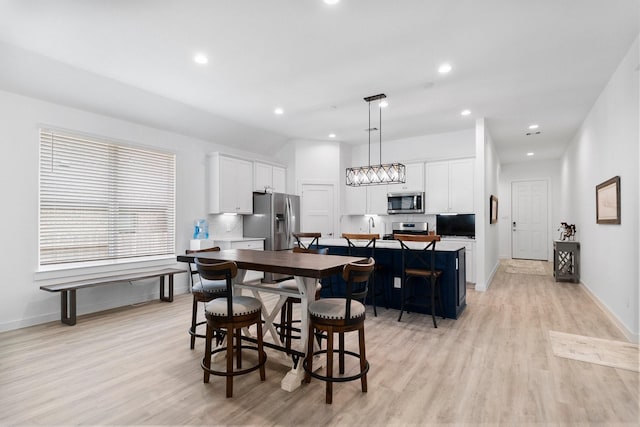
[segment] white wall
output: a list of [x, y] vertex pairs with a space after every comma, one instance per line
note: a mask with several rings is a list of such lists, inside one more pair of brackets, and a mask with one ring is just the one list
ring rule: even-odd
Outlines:
[[499, 187], [499, 219], [498, 223], [499, 233], [499, 258], [511, 258], [512, 254], [511, 201], [511, 186], [513, 182], [527, 180], [544, 180], [549, 183], [548, 206], [548, 259], [552, 261], [553, 251], [553, 240], [559, 236], [558, 228], [561, 222], [575, 223], [573, 218], [560, 216], [560, 207], [562, 203], [560, 196], [561, 191], [560, 160], [544, 160], [538, 161], [533, 160], [517, 163], [504, 164], [501, 169]]
[[[640, 79], [638, 73], [640, 55], [639, 42], [637, 38], [631, 48], [614, 73], [592, 108], [564, 155], [561, 164], [562, 189], [561, 196], [563, 202], [560, 215], [564, 218], [575, 219], [581, 248], [581, 281], [586, 287], [614, 317], [631, 340], [639, 341], [639, 272], [638, 268], [639, 246], [638, 202], [639, 198], [639, 94]], [[595, 186], [616, 175], [621, 176], [621, 225], [597, 225], [595, 218]]]
[[499, 264], [498, 254], [499, 236], [497, 224], [489, 224], [489, 199], [492, 194], [500, 197], [498, 190], [498, 185], [501, 167], [490, 132], [487, 126], [486, 120], [481, 118], [476, 120], [475, 140], [476, 150], [475, 177], [475, 192], [476, 232], [476, 290], [482, 291], [487, 290]]
[[[376, 164], [394, 162], [403, 162], [407, 163], [423, 161], [433, 161], [445, 159], [475, 157], [475, 138], [473, 126], [471, 123], [470, 128], [462, 131], [425, 135], [417, 137], [382, 142], [382, 162], [380, 162], [380, 148], [378, 143], [371, 142], [371, 164]], [[348, 166], [362, 166], [368, 164], [369, 152], [369, 147], [367, 143], [353, 147], [351, 159], [353, 163]]]
[[[194, 219], [206, 217], [205, 164], [206, 153], [218, 150], [253, 158], [251, 153], [242, 152], [228, 147], [100, 115], [90, 113], [35, 99], [0, 91], [0, 110], [2, 139], [2, 155], [0, 159], [3, 205], [0, 215], [0, 256], [2, 297], [0, 301], [0, 330], [7, 330], [58, 319], [60, 315], [60, 295], [39, 290], [40, 283], [35, 280], [38, 267], [38, 131], [40, 124], [100, 136], [141, 146], [154, 147], [176, 153], [177, 178], [176, 183], [177, 205], [176, 209], [177, 253], [185, 250], [192, 235]], [[78, 292], [78, 313], [82, 314], [156, 298], [158, 294], [158, 285], [142, 282], [130, 285], [90, 288]], [[175, 277], [177, 292], [186, 291], [187, 282], [186, 274]], [[161, 263], [175, 265], [175, 258], [171, 257]], [[46, 279], [48, 275], [38, 274], [37, 279]]]

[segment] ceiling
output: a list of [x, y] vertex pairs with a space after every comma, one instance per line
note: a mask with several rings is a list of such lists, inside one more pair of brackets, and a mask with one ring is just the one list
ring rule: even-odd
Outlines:
[[[197, 1], [140, 0], [134, 1], [0, 0], [0, 88], [264, 154], [271, 154], [290, 139], [327, 140], [333, 132], [337, 141], [353, 144], [367, 143], [367, 96], [386, 93], [389, 103], [382, 116], [383, 141], [472, 128], [476, 118], [485, 117], [502, 163], [524, 161], [529, 150], [538, 158], [558, 158], [640, 31], [638, 0], [343, 0], [331, 7], [320, 0], [203, 0]], [[193, 56], [202, 52], [209, 58], [206, 65], [195, 64]], [[453, 66], [447, 75], [438, 74], [438, 66], [446, 61]], [[540, 124], [538, 135], [525, 136], [533, 123]], [[462, 109], [472, 110], [470, 116], [460, 116]], [[274, 108], [281, 107], [285, 114], [275, 115]]]

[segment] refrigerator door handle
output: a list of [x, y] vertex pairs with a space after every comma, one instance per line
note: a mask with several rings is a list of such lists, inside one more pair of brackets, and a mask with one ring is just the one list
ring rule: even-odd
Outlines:
[[291, 215], [291, 202], [289, 197], [287, 196], [285, 200], [285, 223], [284, 225], [285, 237], [284, 241], [287, 249], [291, 246], [290, 243], [291, 237], [290, 233], [291, 221], [292, 220]]

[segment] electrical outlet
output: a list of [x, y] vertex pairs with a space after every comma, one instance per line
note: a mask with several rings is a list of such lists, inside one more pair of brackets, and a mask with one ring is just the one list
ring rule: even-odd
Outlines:
[[394, 277], [394, 285], [393, 283], [394, 288], [401, 288], [401, 278], [399, 277]]
[[229, 222], [226, 226], [226, 230], [227, 232], [231, 232], [232, 231], [232, 227], [230, 223]]

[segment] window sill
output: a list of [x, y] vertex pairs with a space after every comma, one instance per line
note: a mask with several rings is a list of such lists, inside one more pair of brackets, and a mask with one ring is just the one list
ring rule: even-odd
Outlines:
[[135, 271], [142, 271], [153, 268], [170, 266], [175, 266], [176, 260], [176, 254], [132, 259], [99, 261], [40, 266], [34, 274], [34, 279], [36, 282], [53, 280], [63, 278], [68, 279], [70, 278], [80, 280], [87, 278], [111, 274], [116, 272], [119, 273]]

